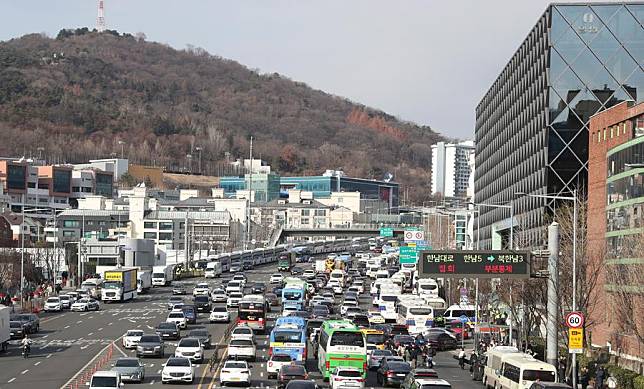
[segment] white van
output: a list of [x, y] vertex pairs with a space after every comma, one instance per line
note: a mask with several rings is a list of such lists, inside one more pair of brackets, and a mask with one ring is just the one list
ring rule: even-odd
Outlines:
[[438, 284], [435, 279], [429, 278], [422, 278], [417, 281], [415, 293], [419, 295], [426, 295], [434, 297], [438, 297], [439, 288]]
[[474, 305], [466, 305], [452, 305], [446, 310], [444, 314], [444, 320], [449, 321], [460, 319], [459, 318], [464, 315], [470, 318], [474, 318], [476, 313], [475, 310], [476, 310]]
[[221, 276], [222, 272], [223, 272], [222, 265], [221, 263], [217, 261], [212, 261], [214, 262], [208, 262], [204, 274], [205, 278], [213, 278]]
[[340, 282], [341, 287], [345, 288], [345, 274], [343, 270], [336, 270], [338, 269], [334, 270], [330, 273], [330, 281], [332, 280], [336, 280]]
[[496, 347], [489, 349], [486, 353], [487, 360], [482, 380], [483, 386], [487, 388], [497, 388], [500, 376], [500, 372], [505, 359], [512, 355], [516, 355], [520, 352], [516, 347], [508, 346], [496, 346]]
[[550, 364], [534, 359], [531, 355], [522, 353], [518, 354], [511, 354], [503, 361], [500, 373], [498, 389], [529, 389], [534, 381], [547, 382], [556, 382], [557, 378], [557, 371], [556, 367]]
[[87, 291], [91, 297], [96, 298], [100, 298], [101, 294], [101, 290], [103, 283], [102, 279], [94, 278], [89, 278], [82, 282], [80, 289]]

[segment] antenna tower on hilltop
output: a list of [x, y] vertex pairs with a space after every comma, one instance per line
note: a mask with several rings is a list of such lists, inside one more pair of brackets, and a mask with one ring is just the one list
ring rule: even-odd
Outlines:
[[106, 26], [104, 14], [104, 0], [99, 0], [98, 3], [98, 10], [97, 25], [96, 27], [98, 32], [102, 32], [106, 30]]

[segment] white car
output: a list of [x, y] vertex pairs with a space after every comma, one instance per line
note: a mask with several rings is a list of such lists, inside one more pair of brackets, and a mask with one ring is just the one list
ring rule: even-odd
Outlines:
[[298, 310], [297, 306], [291, 305], [284, 305], [283, 308], [281, 316], [288, 316], [292, 313], [297, 312]]
[[49, 297], [46, 301], [44, 307], [44, 311], [48, 312], [55, 311], [62, 311], [63, 307], [63, 305], [59, 297]]
[[376, 312], [368, 312], [368, 319], [370, 324], [385, 324], [385, 320], [383, 316], [380, 313]]
[[179, 311], [172, 311], [168, 316], [165, 322], [174, 323], [178, 328], [183, 329], [187, 328], [187, 320], [183, 312]]
[[243, 286], [241, 282], [239, 281], [233, 281], [231, 280], [227, 285], [225, 290], [228, 295], [230, 296], [230, 294], [236, 292], [241, 293], [243, 290]]
[[65, 294], [63, 295], [59, 295], [59, 298], [63, 309], [70, 309], [71, 305], [73, 302], [70, 296], [69, 296]]
[[120, 373], [113, 371], [96, 371], [92, 376], [90, 380], [87, 384], [89, 389], [117, 389], [123, 386], [123, 383], [121, 379]]
[[241, 292], [231, 292], [227, 300], [226, 305], [228, 307], [238, 307], [239, 303], [243, 296]]
[[250, 386], [250, 372], [247, 361], [235, 360], [229, 360], [225, 362], [223, 367], [220, 373], [220, 382], [222, 386], [232, 383], [244, 383], [248, 386]]
[[220, 322], [224, 322], [228, 323], [231, 319], [230, 314], [228, 311], [227, 307], [223, 306], [214, 306], [211, 311], [209, 318], [210, 323]]
[[249, 340], [254, 341], [254, 333], [253, 329], [247, 326], [243, 325], [239, 325], [232, 331], [231, 335], [231, 339], [245, 339]]
[[365, 381], [360, 370], [356, 368], [352, 367], [336, 367], [332, 372], [329, 379], [330, 389], [364, 389], [365, 385]]
[[271, 284], [280, 284], [283, 282], [283, 278], [282, 274], [277, 273], [272, 275], [271, 276], [269, 282]]
[[231, 339], [228, 346], [228, 356], [232, 358], [233, 357], [246, 359], [254, 361], [256, 357], [256, 347], [253, 341], [248, 339]]
[[198, 296], [203, 295], [208, 296], [210, 293], [210, 286], [206, 283], [199, 283], [194, 287], [193, 292], [193, 296]]
[[124, 336], [123, 334], [122, 340], [122, 344], [124, 348], [129, 349], [136, 349], [140, 341], [141, 337], [145, 333], [141, 330], [135, 330], [128, 330]]
[[243, 289], [244, 286], [245, 288], [246, 282], [246, 277], [242, 274], [237, 274], [233, 276], [232, 281], [237, 281], [241, 283]]
[[358, 288], [359, 293], [364, 293], [364, 282], [361, 280], [357, 280], [353, 282], [352, 287], [354, 287]]
[[87, 298], [83, 298], [81, 299], [76, 301], [71, 305], [70, 310], [73, 311], [81, 311], [79, 312], [93, 310], [98, 311], [99, 309], [99, 303], [95, 300]]
[[357, 307], [359, 306], [357, 302], [350, 300], [346, 300], [348, 301], [344, 301], [340, 308], [340, 313], [341, 315], [345, 315], [346, 314], [349, 307]]
[[285, 365], [289, 365], [293, 362], [290, 356], [286, 354], [273, 354], [269, 359], [266, 366], [267, 368], [267, 374], [269, 379], [273, 379], [277, 378], [279, 372], [281, 367]]
[[315, 276], [315, 270], [311, 269], [308, 269], [303, 272], [303, 277], [308, 278], [314, 278]]
[[219, 302], [226, 302], [226, 301], [228, 297], [225, 291], [221, 289], [217, 289], [212, 291], [211, 296], [211, 301], [216, 303]]
[[175, 357], [184, 357], [189, 359], [194, 362], [202, 363], [204, 359], [204, 350], [203, 346], [199, 340], [195, 338], [182, 338], [179, 342], [175, 350]]
[[192, 383], [194, 380], [194, 368], [190, 359], [181, 357], [170, 357], [164, 365], [161, 374], [162, 383], [173, 382], [185, 382]]
[[333, 289], [334, 294], [338, 295], [343, 293], [343, 289], [339, 281], [332, 280], [327, 283], [327, 287], [329, 287]]

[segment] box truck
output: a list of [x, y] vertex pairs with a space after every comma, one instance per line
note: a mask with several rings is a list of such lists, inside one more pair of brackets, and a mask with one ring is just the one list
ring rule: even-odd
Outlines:
[[112, 270], [106, 270], [104, 273], [104, 282], [101, 291], [101, 300], [105, 302], [116, 301], [126, 301], [135, 298], [137, 295], [137, 286], [138, 276], [137, 278], [138, 268], [116, 268]]
[[163, 286], [170, 285], [173, 280], [174, 272], [174, 265], [164, 265], [160, 266], [154, 266], [152, 274], [152, 286]]
[[7, 350], [9, 339], [10, 341], [10, 316], [11, 308], [1, 305], [0, 306], [0, 349], [3, 353]]
[[212, 261], [207, 263], [204, 276], [206, 277], [204, 278], [213, 278], [221, 276], [222, 272], [223, 271], [221, 262], [217, 261]]
[[326, 259], [316, 259], [315, 264], [315, 272], [318, 273], [324, 273], [326, 270]]
[[152, 286], [152, 272], [148, 271], [139, 270], [137, 276], [137, 293], [146, 293]]

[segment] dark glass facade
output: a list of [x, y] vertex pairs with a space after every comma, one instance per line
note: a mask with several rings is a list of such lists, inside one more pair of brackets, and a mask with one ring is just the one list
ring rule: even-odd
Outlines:
[[490, 208], [481, 209], [480, 220], [482, 247], [491, 247], [496, 233], [506, 239], [511, 225], [518, 226], [532, 236], [532, 244], [544, 244], [542, 228], [545, 214], [554, 208], [554, 202], [528, 197], [513, 198], [515, 192], [569, 195], [575, 189], [585, 192], [587, 180], [589, 117], [626, 99], [641, 102], [644, 98], [644, 77], [641, 65], [644, 61], [644, 3], [553, 4], [546, 10], [476, 109], [476, 149], [475, 202], [480, 203], [507, 203], [513, 199], [516, 218], [511, 224], [507, 210]]
[[22, 165], [7, 165], [7, 189], [19, 189], [23, 190], [27, 187], [26, 183], [27, 167]]
[[110, 174], [106, 174], [96, 173], [95, 186], [95, 194], [100, 195], [110, 198], [113, 196], [113, 176]]
[[71, 170], [53, 169], [53, 192], [58, 193], [71, 193], [71, 186], [72, 174]]

